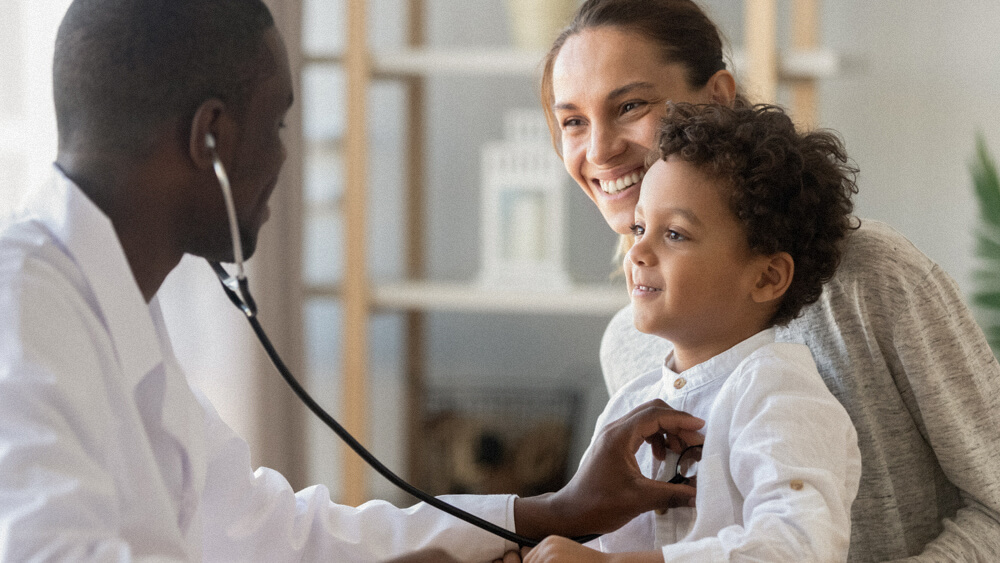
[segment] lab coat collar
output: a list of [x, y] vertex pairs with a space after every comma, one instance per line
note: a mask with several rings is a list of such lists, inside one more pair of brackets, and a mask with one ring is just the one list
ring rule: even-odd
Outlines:
[[97, 302], [98, 313], [112, 339], [123, 373], [133, 389], [145, 375], [162, 361], [161, 345], [150, 307], [146, 302], [136, 282], [110, 219], [68, 178], [57, 167], [53, 180], [34, 194], [30, 207], [75, 262], [84, 275]]
[[[673, 364], [673, 349], [667, 356], [662, 367], [662, 380], [666, 383], [664, 387], [668, 400], [691, 391], [720, 377], [726, 377], [730, 374], [749, 356], [758, 349], [768, 344], [775, 342], [776, 330], [772, 327], [759, 332], [721, 353], [708, 360], [679, 373], [670, 368]], [[679, 378], [683, 378], [685, 384], [675, 386], [674, 382]]]

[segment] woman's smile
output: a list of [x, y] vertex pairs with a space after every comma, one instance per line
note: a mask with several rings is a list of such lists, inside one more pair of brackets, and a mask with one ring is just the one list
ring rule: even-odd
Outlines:
[[645, 175], [645, 167], [609, 180], [595, 179], [601, 190], [610, 195], [615, 195], [633, 186], [639, 187], [640, 182]]

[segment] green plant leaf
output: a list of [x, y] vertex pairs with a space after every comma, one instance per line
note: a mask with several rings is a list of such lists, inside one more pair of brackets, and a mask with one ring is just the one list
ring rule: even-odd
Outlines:
[[995, 355], [1000, 356], [1000, 179], [995, 162], [988, 149], [982, 133], [977, 133], [975, 157], [969, 167], [979, 207], [979, 223], [975, 229], [975, 253], [977, 264], [972, 276], [975, 286], [971, 300], [978, 320]]
[[1000, 309], [1000, 292], [977, 292], [973, 297], [973, 302], [978, 305], [994, 309]]
[[973, 183], [980, 206], [980, 218], [987, 224], [1000, 228], [1000, 179], [997, 174], [996, 165], [986, 146], [984, 138], [979, 133], [976, 143], [976, 158], [970, 167], [973, 178]]

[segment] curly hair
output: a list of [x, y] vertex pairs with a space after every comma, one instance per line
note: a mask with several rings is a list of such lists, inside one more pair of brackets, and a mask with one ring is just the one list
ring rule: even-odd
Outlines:
[[793, 279], [771, 320], [771, 325], [785, 325], [799, 315], [802, 308], [820, 298], [823, 284], [833, 277], [841, 257], [840, 243], [849, 230], [858, 228], [852, 218], [853, 205], [851, 198], [857, 191], [855, 180], [859, 170], [850, 163], [839, 136], [824, 130], [799, 133], [783, 109], [773, 105], [739, 104], [735, 107], [670, 103], [667, 115], [662, 121], [652, 159], [667, 159], [672, 156], [691, 163], [710, 175], [723, 180], [729, 189], [729, 207], [744, 229], [750, 249], [759, 254], [789, 253], [795, 264]]

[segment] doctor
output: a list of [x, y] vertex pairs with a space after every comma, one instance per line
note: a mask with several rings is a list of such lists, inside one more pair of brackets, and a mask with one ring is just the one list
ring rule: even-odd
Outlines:
[[[411, 554], [409, 559], [482, 561], [497, 558], [514, 547], [422, 504], [403, 510], [378, 500], [356, 508], [333, 504], [322, 485], [295, 493], [281, 474], [265, 468], [252, 472], [248, 447], [187, 382], [173, 355], [155, 295], [163, 280], [186, 253], [221, 261], [233, 260], [224, 203], [212, 166], [216, 150], [231, 180], [245, 255], [251, 255], [286, 153], [279, 134], [293, 95], [287, 54], [267, 8], [258, 0], [75, 0], [67, 11], [57, 38], [53, 76], [60, 145], [53, 182], [32, 194], [18, 218], [0, 233], [0, 558], [4, 560], [52, 559], [85, 560], [376, 561]], [[547, 496], [519, 499], [508, 495], [451, 498], [453, 502], [497, 524], [531, 537], [596, 533], [614, 530], [642, 511], [689, 503], [694, 489], [642, 479], [632, 455], [646, 437], [700, 428], [701, 420], [649, 403], [611, 426], [598, 440], [598, 454], [563, 490]]]

